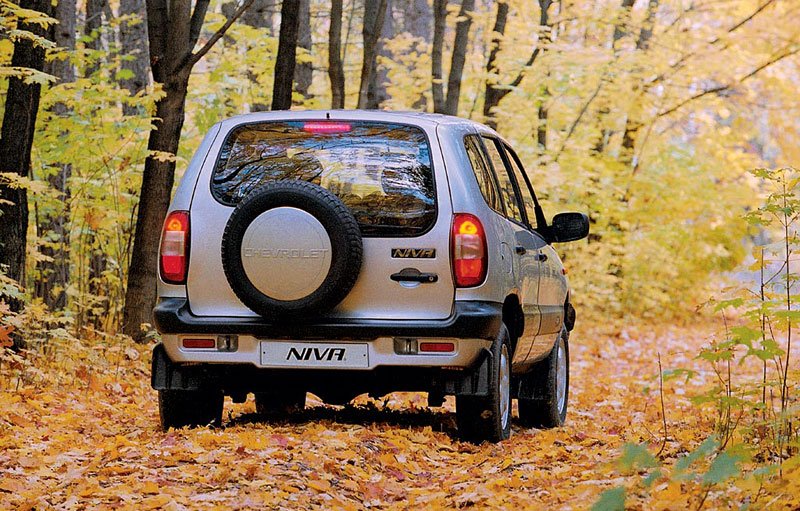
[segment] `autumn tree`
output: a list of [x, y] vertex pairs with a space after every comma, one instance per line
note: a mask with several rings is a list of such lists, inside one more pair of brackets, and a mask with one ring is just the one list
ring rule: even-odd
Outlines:
[[332, 95], [331, 108], [336, 109], [344, 108], [345, 91], [344, 72], [341, 50], [341, 39], [343, 8], [343, 4], [342, 0], [331, 0], [330, 21], [328, 36], [328, 72], [331, 85], [331, 91]]
[[273, 87], [272, 110], [287, 110], [291, 108], [292, 100], [292, 92], [294, 80], [299, 23], [300, 0], [283, 0], [281, 8], [281, 19], [278, 51], [276, 59]]
[[[28, 219], [28, 199], [25, 181], [30, 173], [31, 153], [42, 84], [42, 75], [27, 76], [12, 74], [8, 82], [0, 136], [0, 172], [10, 175], [0, 179], [0, 269], [11, 279], [24, 286]], [[15, 41], [11, 63], [12, 68], [23, 69], [41, 72], [44, 68], [47, 27], [48, 22], [41, 19], [30, 21], [23, 19], [17, 23], [18, 36]], [[49, 0], [21, 0], [18, 5], [22, 9], [40, 12], [47, 16], [51, 13], [52, 5]], [[20, 299], [10, 299], [11, 311], [20, 311], [24, 303]]]
[[123, 332], [136, 338], [141, 337], [141, 325], [150, 322], [151, 311], [155, 304], [159, 239], [162, 223], [168, 208], [174, 179], [175, 155], [178, 151], [189, 79], [193, 67], [217, 42], [241, 14], [249, 7], [253, 0], [246, 0], [198, 50], [193, 50], [199, 39], [210, 0], [198, 0], [192, 9], [190, 0], [147, 0], [147, 26], [149, 41], [149, 52], [153, 79], [163, 88], [164, 96], [156, 104], [156, 120], [148, 141], [148, 148], [151, 152], [145, 163], [125, 301]]
[[388, 0], [365, 0], [363, 23], [363, 54], [358, 101], [358, 108], [364, 109], [377, 108], [378, 102], [375, 95], [376, 89], [375, 80], [377, 76], [377, 57], [379, 49], [379, 41], [385, 20]]
[[434, 0], [433, 14], [434, 18], [434, 29], [432, 55], [432, 89], [434, 112], [452, 115], [458, 115], [458, 107], [464, 66], [466, 58], [467, 45], [469, 38], [469, 32], [472, 22], [472, 13], [474, 9], [474, 0], [462, 0], [456, 25], [451, 62], [447, 83], [446, 94], [444, 88], [442, 63], [447, 14], [447, 0]]
[[[539, 0], [540, 15], [539, 24], [539, 32], [536, 44], [524, 66], [508, 84], [499, 84], [498, 79], [500, 74], [497, 61], [503, 37], [505, 33], [509, 10], [509, 4], [505, 1], [498, 2], [495, 20], [492, 31], [492, 43], [486, 66], [487, 77], [484, 95], [483, 115], [487, 125], [495, 129], [498, 127], [492, 111], [499, 105], [500, 101], [522, 82], [524, 75], [537, 59], [547, 48], [546, 44], [549, 40], [550, 18], [548, 13], [552, 0]], [[539, 111], [540, 120], [544, 115], [540, 104]], [[536, 137], [541, 144], [546, 135]]]
[[[297, 47], [304, 49], [307, 55], [310, 55], [312, 50], [312, 40], [311, 17], [310, 0], [300, 0], [298, 15], [298, 30]], [[296, 63], [294, 75], [294, 79], [297, 91], [306, 99], [310, 98], [309, 88], [311, 87], [313, 79], [313, 65], [311, 59], [307, 57], [302, 62]]]
[[[145, 89], [149, 81], [149, 65], [148, 58], [146, 12], [145, 0], [120, 0], [119, 15], [125, 19], [120, 25], [119, 34], [121, 52], [124, 57], [121, 67], [122, 70], [120, 84], [133, 95], [140, 93]], [[123, 102], [123, 111], [125, 115], [133, 115], [137, 113], [137, 109]]]
[[[67, 300], [66, 291], [69, 281], [70, 270], [69, 247], [70, 243], [68, 226], [69, 204], [69, 190], [68, 183], [72, 170], [72, 164], [65, 162], [56, 162], [49, 171], [48, 181], [58, 196], [54, 210], [43, 213], [37, 220], [37, 231], [44, 235], [41, 251], [44, 258], [36, 263], [37, 278], [34, 287], [35, 296], [42, 299], [53, 311], [65, 309]], [[45, 71], [55, 78], [57, 83], [69, 83], [74, 81], [76, 77], [75, 67], [70, 59], [76, 45], [77, 5], [75, 0], [61, 0], [55, 5], [53, 15], [57, 23], [51, 24], [49, 37], [62, 52], [45, 64]], [[53, 106], [53, 115], [64, 116], [69, 113], [69, 107], [62, 101]]]

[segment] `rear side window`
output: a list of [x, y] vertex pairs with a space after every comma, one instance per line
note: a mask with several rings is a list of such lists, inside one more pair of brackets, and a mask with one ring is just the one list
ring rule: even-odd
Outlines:
[[518, 163], [518, 159], [509, 146], [505, 146], [506, 154], [510, 163], [518, 185], [523, 203], [530, 223], [534, 222], [536, 218], [535, 211], [535, 201], [530, 187], [522, 169]]
[[476, 177], [482, 194], [487, 204], [493, 209], [503, 214], [503, 210], [496, 183], [493, 177], [487, 161], [480, 145], [479, 137], [467, 135], [464, 139], [465, 146], [471, 165]]
[[315, 183], [337, 195], [353, 213], [365, 236], [413, 236], [423, 234], [434, 224], [436, 217], [435, 189], [428, 141], [423, 131], [418, 128], [397, 124], [355, 121], [298, 121], [253, 123], [235, 128], [224, 142], [212, 176], [211, 189], [213, 196], [224, 205], [235, 206], [250, 192], [269, 181], [285, 179], [297, 179]]
[[507, 217], [520, 223], [524, 224], [520, 203], [515, 186], [498, 147], [493, 139], [484, 137], [484, 142], [490, 159], [494, 167], [500, 187], [500, 192], [506, 207]]

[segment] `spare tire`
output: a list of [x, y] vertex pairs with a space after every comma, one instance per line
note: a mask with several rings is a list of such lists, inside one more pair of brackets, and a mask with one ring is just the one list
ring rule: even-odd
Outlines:
[[308, 182], [295, 180], [280, 180], [271, 182], [254, 190], [235, 208], [226, 225], [222, 240], [222, 263], [227, 280], [235, 294], [248, 308], [265, 317], [276, 319], [300, 315], [317, 315], [338, 305], [352, 289], [361, 269], [363, 248], [360, 230], [356, 219], [340, 199], [320, 186]]

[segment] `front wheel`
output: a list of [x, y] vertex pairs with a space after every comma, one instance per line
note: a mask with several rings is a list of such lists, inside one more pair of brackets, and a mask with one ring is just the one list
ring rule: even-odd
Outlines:
[[213, 390], [158, 390], [158, 396], [161, 428], [166, 431], [170, 428], [209, 426], [207, 425], [217, 426], [221, 425], [224, 402], [224, 396], [221, 391]]
[[568, 403], [569, 383], [569, 347], [568, 340], [569, 334], [567, 329], [563, 329], [557, 341], [547, 358], [537, 363], [530, 372], [524, 375], [522, 383], [527, 395], [532, 395], [532, 398], [518, 398], [520, 423], [526, 427], [549, 428], [561, 426], [565, 421]]
[[497, 338], [492, 348], [491, 365], [489, 379], [489, 396], [456, 396], [456, 415], [458, 430], [462, 438], [473, 443], [479, 443], [483, 441], [498, 442], [509, 438], [510, 434], [511, 412], [511, 403], [510, 382], [511, 376], [510, 337], [506, 326], [502, 324]]

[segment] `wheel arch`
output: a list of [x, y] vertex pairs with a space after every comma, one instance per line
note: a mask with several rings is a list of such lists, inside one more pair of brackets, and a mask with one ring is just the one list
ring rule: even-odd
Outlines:
[[502, 309], [502, 319], [509, 331], [512, 343], [512, 348], [516, 348], [516, 342], [522, 334], [524, 330], [524, 316], [519, 298], [516, 294], [510, 294], [505, 298]]

